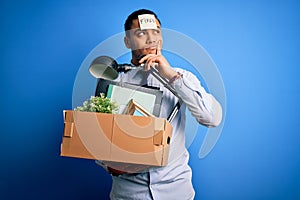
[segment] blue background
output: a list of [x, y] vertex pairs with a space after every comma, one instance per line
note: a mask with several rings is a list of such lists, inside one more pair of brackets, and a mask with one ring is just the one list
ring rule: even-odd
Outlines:
[[94, 47], [112, 35], [123, 31], [123, 23], [127, 15], [132, 11], [143, 7], [153, 9], [159, 15], [164, 27], [179, 31], [194, 39], [206, 49], [218, 67], [224, 82], [227, 98], [227, 108], [226, 119], [221, 137], [213, 151], [203, 159], [199, 159], [198, 154], [204, 135], [198, 134], [189, 149], [191, 154], [190, 163], [193, 170], [193, 180], [198, 199], [300, 199], [300, 158], [299, 97], [300, 91], [299, 87], [300, 3], [291, 0], [271, 1], [174, 1], [95, 1], [62, 0], [45, 1], [29, 0], [25, 1], [3, 0], [0, 4], [0, 42], [1, 46], [0, 63], [1, 118], [0, 145], [0, 199], [107, 199], [110, 188], [110, 176], [93, 162], [88, 160], [60, 157], [59, 154], [63, 124], [62, 109], [71, 109], [73, 84], [78, 70], [83, 60]]

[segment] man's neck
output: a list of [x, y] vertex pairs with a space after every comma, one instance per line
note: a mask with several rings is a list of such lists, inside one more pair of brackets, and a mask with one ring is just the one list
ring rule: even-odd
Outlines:
[[131, 61], [132, 64], [136, 66], [140, 65], [139, 60], [135, 59], [137, 58], [132, 58]]

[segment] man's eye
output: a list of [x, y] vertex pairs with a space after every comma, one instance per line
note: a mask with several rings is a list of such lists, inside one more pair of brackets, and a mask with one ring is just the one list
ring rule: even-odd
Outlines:
[[145, 32], [138, 32], [137, 35], [138, 36], [140, 37], [145, 35]]
[[155, 35], [156, 34], [160, 34], [160, 30], [154, 30]]

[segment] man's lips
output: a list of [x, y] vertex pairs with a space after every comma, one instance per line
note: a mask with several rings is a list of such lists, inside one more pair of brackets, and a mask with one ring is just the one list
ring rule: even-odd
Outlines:
[[157, 45], [153, 46], [145, 47], [146, 50], [156, 50], [157, 49]]

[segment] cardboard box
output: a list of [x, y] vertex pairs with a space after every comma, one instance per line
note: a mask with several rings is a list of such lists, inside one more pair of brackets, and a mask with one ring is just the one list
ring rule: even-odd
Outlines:
[[64, 132], [61, 147], [61, 156], [101, 160], [114, 163], [128, 163], [151, 166], [165, 166], [168, 162], [169, 148], [172, 132], [172, 128], [168, 121], [162, 118], [138, 116], [100, 113], [74, 111], [68, 110], [64, 112]]

